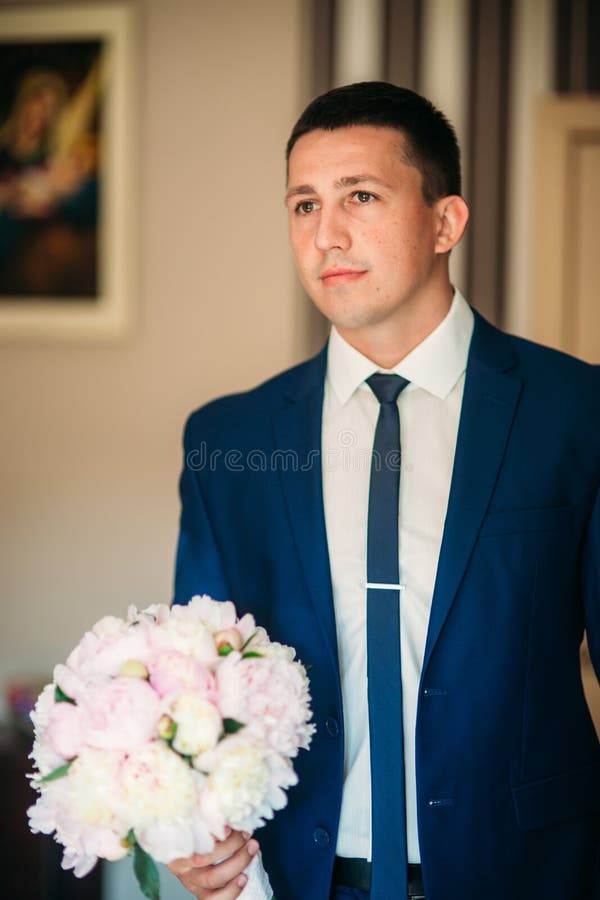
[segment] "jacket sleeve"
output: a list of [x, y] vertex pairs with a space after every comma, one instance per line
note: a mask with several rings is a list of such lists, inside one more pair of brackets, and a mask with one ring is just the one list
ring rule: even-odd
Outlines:
[[585, 611], [586, 629], [591, 660], [597, 677], [600, 683], [600, 491], [599, 489], [589, 522], [584, 548], [582, 561], [583, 565], [583, 591]]
[[221, 556], [201, 491], [199, 477], [197, 442], [192, 437], [194, 417], [191, 417], [186, 426], [184, 434], [184, 450], [183, 469], [180, 481], [181, 512], [180, 529], [175, 570], [174, 603], [185, 604], [196, 594], [207, 594], [215, 599], [222, 600], [229, 599], [230, 594]]

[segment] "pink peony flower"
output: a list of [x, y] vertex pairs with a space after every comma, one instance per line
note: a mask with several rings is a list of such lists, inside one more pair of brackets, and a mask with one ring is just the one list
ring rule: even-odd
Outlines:
[[275, 752], [292, 757], [296, 756], [299, 748], [307, 748], [315, 727], [308, 723], [310, 716], [308, 681], [303, 665], [291, 661], [283, 654], [274, 657], [244, 658], [239, 654], [233, 653], [224, 659], [217, 672], [218, 702], [223, 718], [231, 718], [246, 724], [256, 738], [266, 740]]
[[[114, 617], [104, 617], [92, 630], [87, 632], [68, 657], [65, 667], [83, 680], [96, 676], [117, 676], [126, 661], [134, 659], [144, 663], [153, 650], [150, 640], [150, 631], [142, 625], [132, 627], [123, 621]], [[69, 696], [73, 695], [61, 683], [62, 688]], [[61, 668], [63, 680], [66, 674]]]
[[79, 701], [81, 731], [87, 746], [101, 749], [129, 751], [142, 746], [154, 737], [162, 711], [160, 698], [147, 682], [135, 678], [120, 677], [105, 681], [89, 684], [84, 695]]
[[193, 657], [174, 650], [157, 651], [149, 662], [150, 676], [150, 683], [153, 688], [161, 697], [185, 691], [198, 691], [212, 701], [216, 693], [216, 683], [213, 674]]
[[46, 739], [57, 754], [67, 760], [71, 759], [78, 755], [85, 745], [85, 741], [82, 729], [81, 708], [69, 702], [61, 702], [55, 704], [50, 713], [48, 724], [45, 735]]
[[55, 666], [53, 674], [54, 684], [58, 686], [66, 696], [74, 700], [85, 693], [86, 687], [86, 681], [84, 677], [66, 665], [59, 664]]

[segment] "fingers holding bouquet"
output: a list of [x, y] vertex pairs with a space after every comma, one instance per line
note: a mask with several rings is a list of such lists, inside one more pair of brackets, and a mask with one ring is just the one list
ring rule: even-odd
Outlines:
[[174, 860], [168, 867], [188, 891], [199, 900], [237, 900], [247, 883], [248, 879], [244, 871], [258, 852], [260, 844], [247, 832], [242, 832], [226, 829], [228, 833], [225, 839], [216, 843], [213, 851], [205, 854], [195, 854], [188, 858]]

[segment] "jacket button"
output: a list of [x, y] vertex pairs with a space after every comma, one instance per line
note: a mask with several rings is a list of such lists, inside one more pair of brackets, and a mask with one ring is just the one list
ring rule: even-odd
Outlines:
[[339, 734], [339, 724], [336, 718], [332, 716], [328, 716], [325, 722], [325, 727], [328, 734], [332, 737], [337, 737]]
[[313, 839], [314, 843], [321, 847], [325, 847], [329, 846], [331, 839], [329, 832], [325, 828], [317, 827], [313, 833]]

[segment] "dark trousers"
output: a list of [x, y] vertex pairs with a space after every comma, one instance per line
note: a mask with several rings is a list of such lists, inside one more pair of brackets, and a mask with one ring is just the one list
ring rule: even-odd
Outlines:
[[333, 885], [331, 893], [330, 900], [369, 900], [369, 894], [358, 889], [340, 885]]

